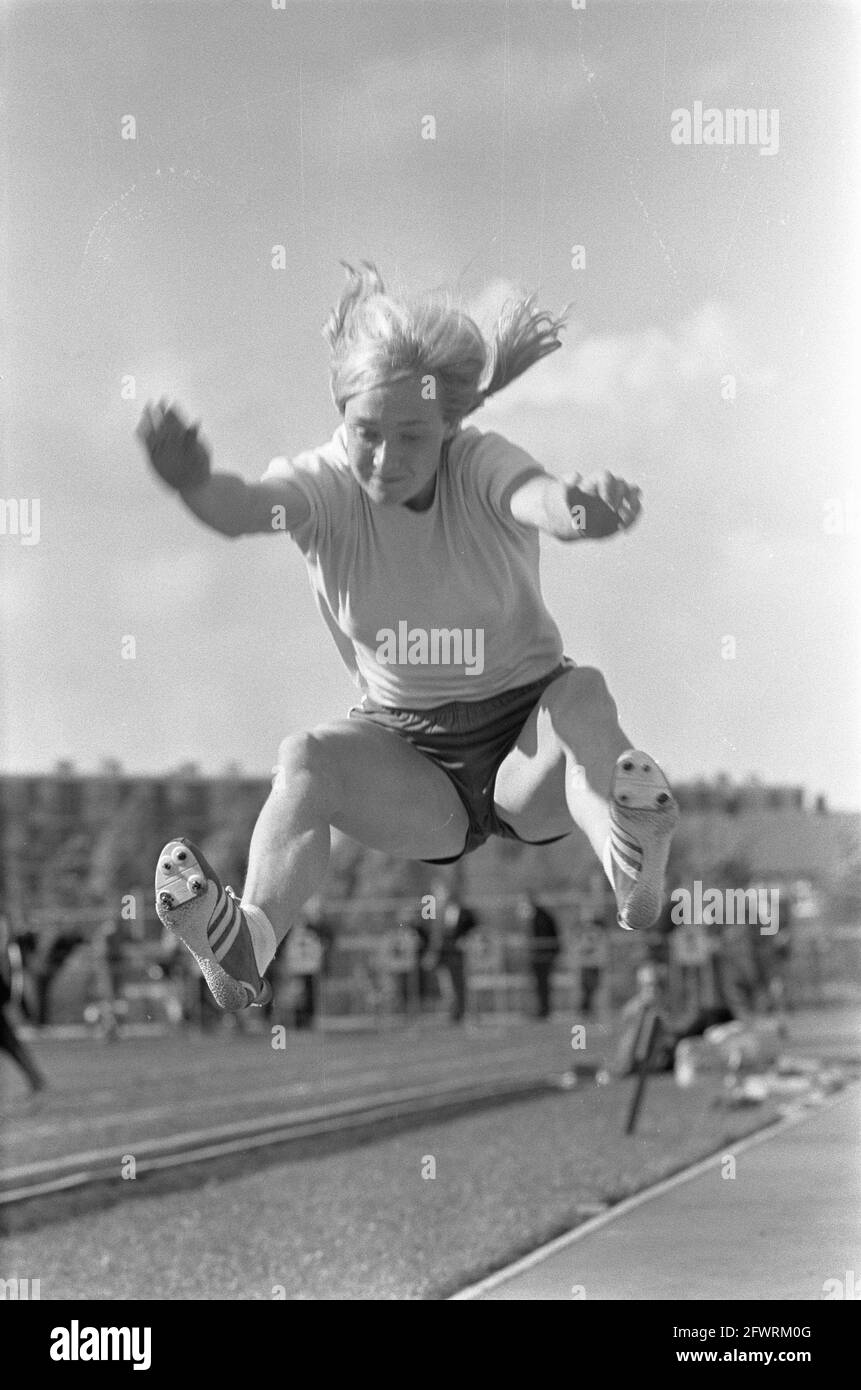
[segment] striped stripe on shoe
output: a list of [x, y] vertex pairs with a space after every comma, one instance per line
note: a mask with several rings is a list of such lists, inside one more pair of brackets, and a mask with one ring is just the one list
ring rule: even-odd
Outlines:
[[621, 871], [634, 878], [638, 877], [643, 867], [643, 853], [640, 844], [616, 822], [611, 816], [611, 825], [609, 841], [609, 848], [613, 861]]
[[237, 898], [230, 886], [220, 891], [213, 916], [207, 928], [207, 936], [215, 959], [220, 963], [229, 952], [235, 941], [242, 926], [247, 926]]

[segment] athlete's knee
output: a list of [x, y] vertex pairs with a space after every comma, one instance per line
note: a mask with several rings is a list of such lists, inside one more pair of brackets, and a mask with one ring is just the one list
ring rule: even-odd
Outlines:
[[615, 722], [617, 717], [616, 705], [601, 672], [594, 667], [577, 667], [567, 672], [545, 691], [545, 699], [553, 715], [563, 721], [570, 716], [582, 724], [584, 719], [601, 722]]
[[328, 755], [325, 737], [317, 733], [305, 732], [285, 737], [279, 745], [277, 762], [273, 770], [273, 785], [275, 789], [300, 789], [306, 797], [311, 797], [321, 803], [330, 801], [332, 790], [332, 760]]
[[295, 774], [312, 770], [314, 759], [314, 753], [312, 735], [304, 733], [286, 736], [279, 745], [277, 758], [276, 769]]

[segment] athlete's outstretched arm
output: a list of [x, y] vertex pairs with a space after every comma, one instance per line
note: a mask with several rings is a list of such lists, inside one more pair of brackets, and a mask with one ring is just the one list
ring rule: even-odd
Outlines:
[[585, 480], [578, 474], [566, 479], [560, 479], [547, 474], [531, 477], [512, 493], [509, 506], [514, 519], [566, 542], [582, 539], [601, 539], [632, 527], [641, 511], [640, 489], [608, 472], [599, 479]]
[[179, 492], [185, 505], [205, 524], [229, 537], [276, 531], [292, 531], [308, 518], [309, 504], [303, 494], [286, 480], [249, 483], [237, 475], [211, 472], [210, 451], [198, 435], [199, 425], [188, 425], [177, 409], [162, 402], [157, 407], [147, 403], [136, 430], [152, 465], [166, 483]]

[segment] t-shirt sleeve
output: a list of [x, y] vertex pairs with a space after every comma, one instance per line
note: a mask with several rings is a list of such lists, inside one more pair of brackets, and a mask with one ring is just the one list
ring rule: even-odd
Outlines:
[[309, 514], [305, 521], [289, 533], [304, 554], [318, 550], [324, 537], [332, 528], [335, 511], [343, 501], [334, 469], [321, 456], [319, 452], [311, 451], [299, 455], [292, 460], [281, 456], [272, 459], [260, 480], [265, 482], [285, 481], [298, 489], [309, 503]]
[[482, 503], [497, 517], [510, 525], [518, 525], [511, 513], [511, 498], [517, 488], [532, 477], [545, 475], [547, 470], [528, 453], [499, 434], [490, 431], [480, 434], [475, 444], [470, 461], [470, 474], [473, 487]]

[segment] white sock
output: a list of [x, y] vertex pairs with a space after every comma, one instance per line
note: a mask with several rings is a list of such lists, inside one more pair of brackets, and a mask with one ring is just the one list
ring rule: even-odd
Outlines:
[[262, 977], [276, 954], [277, 942], [274, 930], [266, 914], [258, 907], [243, 900], [240, 905], [247, 921], [258, 971]]

